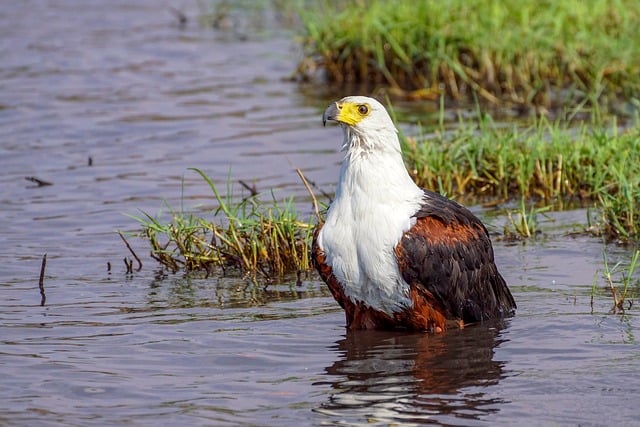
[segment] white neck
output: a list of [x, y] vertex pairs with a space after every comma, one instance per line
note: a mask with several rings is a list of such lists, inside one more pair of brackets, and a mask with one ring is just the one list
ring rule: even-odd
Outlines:
[[394, 204], [413, 199], [416, 194], [422, 195], [422, 190], [413, 182], [406, 169], [401, 153], [400, 146], [395, 132], [385, 137], [396, 142], [393, 144], [385, 144], [373, 145], [356, 133], [347, 128], [343, 150], [347, 151], [341, 167], [339, 180], [336, 190], [336, 199], [340, 198], [344, 192], [349, 198], [360, 194], [360, 193], [378, 204]]

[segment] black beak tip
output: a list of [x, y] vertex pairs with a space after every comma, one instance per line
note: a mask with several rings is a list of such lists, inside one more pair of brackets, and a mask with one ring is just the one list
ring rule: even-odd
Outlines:
[[323, 124], [326, 128], [326, 123], [331, 120], [335, 120], [338, 115], [338, 107], [336, 103], [329, 105], [329, 107], [324, 111], [322, 118]]

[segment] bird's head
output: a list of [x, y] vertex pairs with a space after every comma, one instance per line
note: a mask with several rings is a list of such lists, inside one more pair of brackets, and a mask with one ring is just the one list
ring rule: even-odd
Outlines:
[[349, 96], [330, 104], [323, 114], [323, 125], [328, 121], [336, 121], [344, 128], [347, 148], [357, 146], [370, 149], [399, 149], [397, 137], [397, 129], [383, 105], [375, 99], [363, 96]]

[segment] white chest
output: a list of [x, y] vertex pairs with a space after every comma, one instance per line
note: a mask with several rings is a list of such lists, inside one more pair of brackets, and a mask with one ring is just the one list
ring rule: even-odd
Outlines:
[[408, 285], [402, 278], [397, 265], [394, 248], [404, 234], [414, 223], [413, 215], [419, 208], [423, 193], [410, 179], [401, 160], [391, 162], [387, 159], [377, 160], [373, 155], [366, 159], [346, 160], [343, 165], [335, 198], [327, 214], [326, 220], [319, 237], [319, 243], [334, 274], [343, 287], [346, 296], [355, 301], [363, 302], [370, 307], [391, 314], [411, 305]]

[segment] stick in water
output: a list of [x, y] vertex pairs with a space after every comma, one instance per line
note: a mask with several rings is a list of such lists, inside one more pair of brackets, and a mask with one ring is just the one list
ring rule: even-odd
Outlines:
[[46, 297], [44, 289], [44, 278], [46, 263], [47, 254], [45, 253], [43, 256], [41, 266], [39, 281], [39, 286], [41, 297], [41, 301], [40, 306], [44, 306], [46, 301]]
[[[131, 247], [126, 239], [123, 234], [119, 231], [118, 232], [118, 233], [121, 238], [130, 252], [136, 260], [138, 264], [138, 269], [136, 270], [140, 271], [142, 268], [142, 263], [140, 259]], [[133, 269], [132, 265], [131, 267], [131, 271]], [[131, 264], [133, 263], [132, 261]]]

